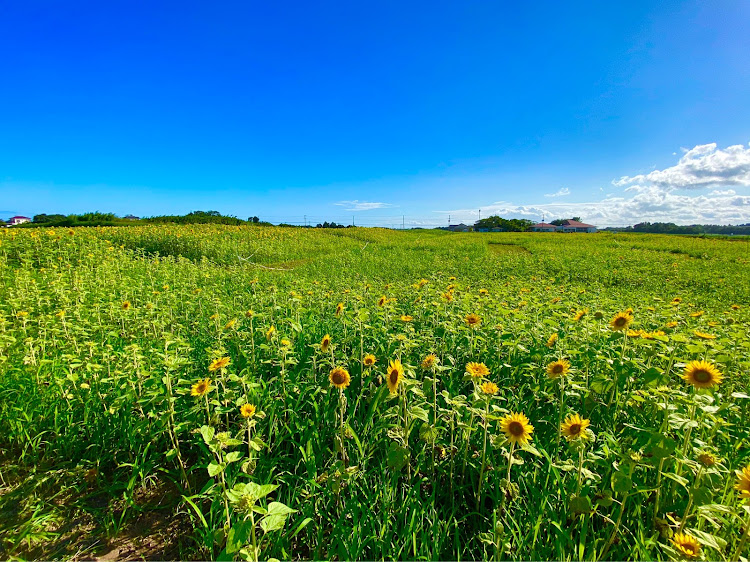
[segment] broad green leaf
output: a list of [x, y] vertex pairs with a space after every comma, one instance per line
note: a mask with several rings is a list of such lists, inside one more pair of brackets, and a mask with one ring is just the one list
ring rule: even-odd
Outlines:
[[269, 515], [260, 520], [260, 526], [264, 533], [267, 533], [271, 531], [279, 530], [283, 528], [286, 520], [286, 516], [282, 515]]

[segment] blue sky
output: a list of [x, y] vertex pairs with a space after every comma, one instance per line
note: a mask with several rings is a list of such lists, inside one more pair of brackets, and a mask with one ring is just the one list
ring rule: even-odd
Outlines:
[[540, 220], [577, 215], [600, 226], [661, 219], [679, 222], [750, 222], [750, 3], [745, 1], [588, 3], [420, 2], [134, 2], [27, 1], [5, 4], [0, 21], [0, 218], [10, 214], [69, 213], [97, 210], [144, 216], [212, 209], [244, 218], [254, 214], [275, 223], [334, 220], [370, 225], [429, 225], [472, 220], [492, 213]]

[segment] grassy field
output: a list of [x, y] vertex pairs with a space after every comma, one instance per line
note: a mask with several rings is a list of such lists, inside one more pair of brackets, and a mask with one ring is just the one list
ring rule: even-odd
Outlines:
[[453, 234], [437, 231], [336, 230], [204, 226], [155, 226], [99, 229], [0, 230], [0, 556], [7, 558], [371, 559], [454, 560], [748, 559], [750, 484], [750, 456], [750, 244], [748, 240], [647, 235]]

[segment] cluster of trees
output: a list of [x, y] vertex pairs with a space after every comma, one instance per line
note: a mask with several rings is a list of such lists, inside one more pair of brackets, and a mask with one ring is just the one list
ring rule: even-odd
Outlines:
[[85, 226], [110, 226], [121, 225], [130, 222], [123, 219], [119, 219], [114, 213], [102, 213], [97, 211], [86, 213], [80, 215], [72, 214], [68, 215], [56, 214], [38, 214], [33, 216], [32, 221], [21, 226], [31, 227], [38, 226], [51, 226], [62, 227]]
[[253, 225], [271, 225], [271, 223], [260, 220], [257, 216], [249, 217], [246, 221], [233, 216], [225, 216], [217, 211], [194, 211], [184, 215], [158, 216], [135, 220], [128, 218], [119, 218], [113, 213], [104, 213], [96, 211], [77, 215], [47, 214], [43, 213], [34, 216], [31, 222], [19, 226], [26, 227], [64, 227], [87, 226], [123, 226], [144, 223], [206, 224]]
[[709, 234], [732, 235], [750, 235], [750, 224], [736, 225], [679, 225], [669, 222], [643, 222], [635, 225], [623, 228], [613, 228], [607, 230], [614, 230], [620, 232], [658, 233], [669, 234], [689, 234], [694, 235]]
[[142, 222], [153, 223], [199, 224], [217, 224], [240, 225], [252, 224], [257, 225], [268, 225], [272, 224], [261, 220], [256, 216], [250, 217], [246, 220], [241, 219], [234, 216], [227, 216], [223, 215], [217, 211], [194, 211], [184, 215], [166, 215], [153, 217], [142, 219]]
[[490, 229], [497, 228], [507, 232], [521, 232], [529, 230], [535, 223], [527, 219], [505, 219], [495, 215], [476, 221], [474, 226], [475, 230], [482, 229]]
[[346, 228], [352, 225], [348, 225], [338, 224], [336, 222], [332, 222], [325, 221], [325, 222], [316, 224], [316, 228]]

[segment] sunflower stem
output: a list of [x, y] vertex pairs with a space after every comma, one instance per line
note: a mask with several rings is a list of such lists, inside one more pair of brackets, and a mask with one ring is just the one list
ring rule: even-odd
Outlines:
[[481, 513], [482, 510], [481, 503], [481, 493], [485, 466], [487, 442], [488, 416], [490, 400], [490, 396], [487, 396], [484, 420], [484, 429], [483, 448], [479, 478], [477, 492], [477, 503]]
[[688, 517], [694, 501], [694, 495], [695, 489], [699, 484], [701, 477], [702, 477], [704, 468], [701, 466], [695, 480], [693, 485], [690, 490], [689, 494], [688, 503], [685, 510], [679, 526], [678, 532], [682, 532], [686, 523]]
[[506, 481], [510, 484], [511, 467], [512, 467], [513, 461], [513, 455], [515, 447], [515, 441], [512, 441], [508, 457], [509, 460], [508, 465], [507, 473], [506, 477]]
[[559, 461], [559, 457], [561, 436], [561, 432], [559, 429], [562, 425], [564, 405], [564, 382], [565, 378], [563, 375], [560, 379], [560, 402], [559, 411], [558, 428], [556, 446], [556, 462]]
[[747, 542], [750, 535], [750, 515], [746, 518], [745, 525], [745, 529], [739, 544], [732, 558], [732, 562], [739, 562], [742, 551], [744, 547]]

